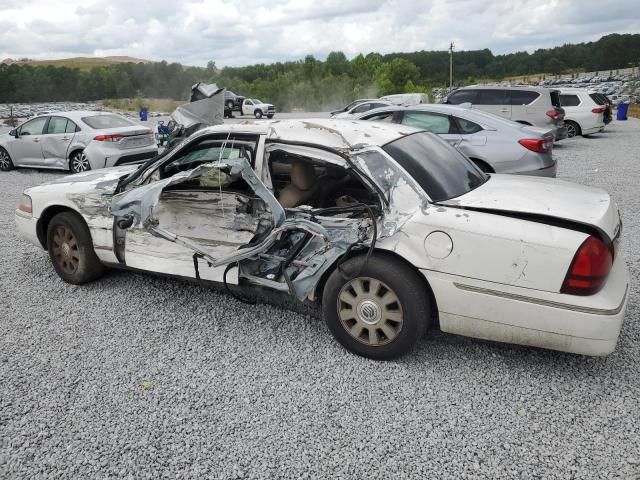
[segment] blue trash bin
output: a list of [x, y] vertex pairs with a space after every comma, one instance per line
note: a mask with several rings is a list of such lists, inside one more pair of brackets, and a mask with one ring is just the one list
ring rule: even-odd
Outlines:
[[617, 114], [616, 119], [619, 120], [627, 120], [627, 117], [629, 105], [628, 103], [619, 103], [617, 106]]
[[139, 112], [140, 116], [140, 120], [143, 121], [147, 121], [148, 119], [148, 111], [145, 109], [143, 109]]

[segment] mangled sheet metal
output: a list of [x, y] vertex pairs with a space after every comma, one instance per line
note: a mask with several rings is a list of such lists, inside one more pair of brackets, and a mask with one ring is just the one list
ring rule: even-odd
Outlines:
[[[356, 245], [365, 246], [371, 242], [371, 220], [367, 218], [350, 218], [346, 216], [316, 216], [310, 208], [284, 210], [275, 198], [258, 178], [246, 159], [240, 158], [203, 164], [195, 168], [114, 196], [111, 205], [111, 214], [119, 219], [130, 218], [129, 227], [140, 226], [155, 236], [191, 249], [195, 255], [206, 260], [211, 268], [239, 263], [241, 276], [257, 284], [284, 291], [303, 299], [311, 294], [320, 278], [338, 259]], [[257, 233], [253, 241], [224, 256], [216, 255], [216, 249], [170, 231], [171, 226], [161, 225], [154, 213], [163, 192], [167, 187], [205, 177], [205, 185], [224, 187], [241, 177], [266, 205], [273, 218], [272, 227], [269, 231]], [[236, 228], [245, 228], [241, 221]]]
[[209, 126], [222, 124], [224, 120], [224, 93], [225, 89], [219, 87], [215, 84], [205, 84], [200, 82], [192, 86], [189, 102], [178, 107], [171, 115], [171, 119], [186, 130], [196, 125]]

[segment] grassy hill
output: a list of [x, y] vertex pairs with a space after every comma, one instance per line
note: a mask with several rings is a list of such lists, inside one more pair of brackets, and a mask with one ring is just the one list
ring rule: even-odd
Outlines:
[[89, 70], [94, 67], [101, 66], [107, 66], [119, 63], [141, 63], [148, 64], [153, 62], [149, 60], [136, 58], [127, 56], [109, 56], [105, 57], [75, 57], [63, 59], [49, 60], [38, 60], [24, 59], [20, 60], [6, 59], [1, 62], [7, 64], [62, 67], [75, 68], [82, 70]]

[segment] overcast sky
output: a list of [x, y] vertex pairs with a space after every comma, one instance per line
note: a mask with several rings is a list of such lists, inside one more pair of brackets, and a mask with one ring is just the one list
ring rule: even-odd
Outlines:
[[177, 61], [184, 64], [204, 65], [211, 59], [219, 66], [248, 64], [299, 59], [310, 53], [322, 60], [331, 50], [341, 50], [350, 58], [359, 53], [446, 49], [450, 41], [454, 41], [457, 49], [476, 49], [489, 48], [496, 54], [594, 40], [608, 33], [640, 33], [640, 0], [449, 0], [445, 1], [407, 0], [109, 0], [75, 2], [56, 0], [30, 0], [26, 2], [0, 0], [0, 57], [45, 59], [84, 56], [126, 55], [153, 60]]

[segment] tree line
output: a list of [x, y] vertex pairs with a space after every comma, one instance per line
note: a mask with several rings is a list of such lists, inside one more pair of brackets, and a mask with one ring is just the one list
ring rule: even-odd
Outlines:
[[[64, 101], [87, 101], [114, 98], [141, 97], [183, 99], [187, 98], [190, 86], [199, 81], [214, 82], [239, 94], [276, 104], [280, 110], [303, 109], [308, 111], [325, 110], [358, 98], [405, 92], [425, 92], [434, 87], [448, 85], [449, 55], [447, 51], [423, 51], [382, 55], [378, 53], [361, 54], [350, 60], [340, 51], [330, 53], [324, 61], [308, 56], [301, 60], [218, 69], [212, 60], [206, 67], [185, 67], [177, 63], [162, 62], [143, 64], [122, 63], [83, 70], [64, 67], [19, 65], [0, 65], [0, 103]], [[505, 77], [541, 73], [557, 74], [568, 71], [606, 71], [640, 64], [640, 34], [611, 34], [592, 42], [565, 45], [553, 48], [499, 55], [494, 55], [489, 49], [454, 52], [454, 75], [456, 84], [466, 84], [485, 79], [501, 80]]]

